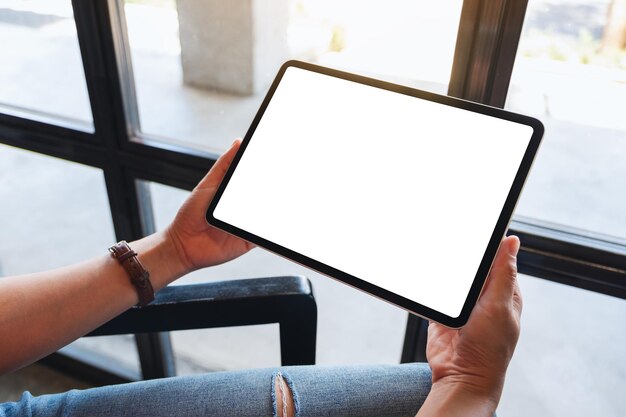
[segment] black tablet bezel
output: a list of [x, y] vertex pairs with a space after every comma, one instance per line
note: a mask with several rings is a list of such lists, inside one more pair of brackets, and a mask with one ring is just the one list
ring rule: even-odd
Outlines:
[[[449, 327], [456, 328], [463, 326], [469, 318], [471, 311], [479, 296], [502, 238], [507, 230], [509, 222], [538, 148], [544, 131], [542, 123], [534, 118], [471, 102], [345, 72], [299, 61], [287, 61], [280, 69], [250, 126], [237, 153], [206, 212], [206, 219], [208, 223], [227, 232], [342, 282], [362, 290], [411, 312]], [[488, 244], [461, 311], [458, 317], [449, 316], [339, 270], [217, 219], [212, 215], [263, 115], [286, 70], [291, 67], [295, 67], [387, 90], [406, 95], [511, 121], [529, 126], [534, 130], [527, 148]]]

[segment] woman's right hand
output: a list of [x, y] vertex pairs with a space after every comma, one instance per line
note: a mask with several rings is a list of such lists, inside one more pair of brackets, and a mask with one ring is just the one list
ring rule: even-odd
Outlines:
[[[427, 357], [432, 370], [433, 386], [426, 403], [418, 415], [456, 415], [455, 409], [459, 408], [459, 415], [479, 415], [492, 416], [501, 396], [506, 371], [519, 337], [522, 306], [522, 297], [517, 281], [516, 257], [520, 244], [516, 236], [506, 238], [502, 241], [484, 289], [466, 325], [459, 329], [450, 329], [436, 323], [431, 323], [428, 330]], [[436, 406], [439, 412], [431, 413]], [[445, 409], [438, 408], [445, 405]]]

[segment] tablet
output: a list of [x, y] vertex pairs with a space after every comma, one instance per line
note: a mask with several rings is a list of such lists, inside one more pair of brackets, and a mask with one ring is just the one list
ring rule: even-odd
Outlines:
[[220, 229], [421, 316], [454, 328], [465, 324], [479, 296], [544, 132], [539, 120], [506, 111], [306, 63], [289, 60], [281, 68], [248, 131], [207, 212], [207, 221]]

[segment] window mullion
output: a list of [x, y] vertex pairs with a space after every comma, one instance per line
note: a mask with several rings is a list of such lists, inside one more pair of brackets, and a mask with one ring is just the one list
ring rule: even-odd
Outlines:
[[108, 5], [106, 1], [87, 1], [73, 0], [73, 6], [78, 38], [92, 111], [96, 136], [101, 143], [105, 144], [107, 151], [111, 153], [118, 149], [121, 142], [127, 139], [126, 125], [121, 96], [121, 88], [117, 71], [116, 59]]
[[462, 9], [451, 78], [448, 91], [449, 95], [497, 107], [504, 107], [507, 92], [510, 81], [527, 5], [527, 0], [465, 0]]
[[[146, 210], [150, 211], [148, 191], [143, 188], [140, 196], [136, 181], [129, 167], [143, 160], [135, 155], [123, 159], [124, 147], [129, 141], [129, 134], [132, 130], [129, 124], [123, 101], [123, 89], [118, 70], [118, 59], [127, 59], [117, 53], [115, 37], [113, 20], [118, 20], [120, 16], [116, 11], [117, 4], [110, 4], [116, 0], [102, 1], [90, 1], [74, 0], [73, 5], [79, 41], [92, 110], [96, 136], [104, 146], [103, 152], [106, 156], [104, 172], [111, 213], [117, 239], [135, 240], [153, 231], [153, 226], [145, 223], [145, 219], [151, 219]], [[168, 332], [136, 335], [136, 342], [144, 378], [172, 376], [175, 371], [173, 364], [173, 354]], [[132, 108], [136, 110], [136, 103]]]

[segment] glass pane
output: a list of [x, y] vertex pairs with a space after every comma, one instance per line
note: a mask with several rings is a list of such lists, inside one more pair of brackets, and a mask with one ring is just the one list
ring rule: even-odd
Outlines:
[[44, 118], [47, 122], [76, 125], [84, 130], [93, 131], [92, 118], [71, 4], [71, 0], [34, 0], [30, 1], [4, 0], [0, 2], [0, 32], [2, 60], [0, 67], [0, 112], [15, 114], [26, 117]]
[[[0, 242], [0, 277], [46, 270], [82, 261], [93, 257], [107, 255], [107, 249], [115, 240], [104, 180], [101, 170], [5, 146], [0, 144], [0, 228], [2, 235]], [[78, 347], [94, 349], [124, 363], [138, 367], [133, 339], [125, 336], [86, 338], [73, 343]]]
[[[289, 275], [304, 275], [312, 281], [318, 308], [317, 364], [399, 363], [407, 317], [406, 312], [354, 289], [258, 248], [238, 259], [222, 265], [197, 271], [181, 279], [178, 283], [204, 282], [218, 280]], [[181, 371], [192, 371], [218, 369], [238, 369], [280, 365], [280, 349], [278, 329], [277, 325], [267, 325], [172, 333], [177, 359], [177, 365]], [[149, 183], [157, 229], [161, 230], [167, 226], [188, 194], [184, 191], [154, 183]]]
[[449, 80], [462, 0], [439, 2], [406, 0], [380, 1], [345, 0], [275, 0], [263, 2], [237, 2], [226, 7], [218, 0], [199, 2], [194, 1], [128, 0], [124, 6], [139, 108], [141, 132], [148, 136], [218, 152], [225, 149], [233, 139], [244, 135], [279, 66], [288, 59], [294, 58], [389, 80], [445, 94]]
[[516, 214], [559, 224], [622, 238], [626, 238], [626, 200], [624, 191], [626, 183], [626, 59], [626, 6], [623, 0], [597, 0], [593, 2], [530, 0], [526, 20], [518, 51], [506, 108], [533, 115], [545, 123], [546, 131], [543, 142]]
[[622, 394], [626, 382], [626, 363], [623, 359], [623, 348], [626, 342], [626, 334], [623, 330], [623, 320], [626, 315], [626, 301], [619, 299], [526, 276], [520, 276], [520, 284], [524, 299], [521, 336], [510, 366], [498, 415], [513, 417], [539, 416], [546, 417], [581, 417], [591, 416], [616, 417], [626, 415], [626, 397]]

